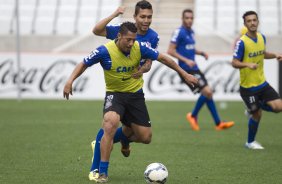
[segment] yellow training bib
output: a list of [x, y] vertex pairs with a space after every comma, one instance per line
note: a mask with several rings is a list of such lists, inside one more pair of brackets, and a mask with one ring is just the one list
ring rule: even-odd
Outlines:
[[265, 78], [264, 71], [263, 66], [264, 68], [264, 57], [265, 45], [263, 36], [259, 33], [257, 33], [257, 43], [246, 35], [244, 35], [240, 38], [244, 43], [244, 48], [245, 46], [244, 53], [243, 62], [248, 63], [254, 63], [258, 64], [258, 68], [255, 70], [246, 67], [241, 69], [240, 70], [240, 86], [247, 88], [259, 86], [261, 84], [265, 82]]

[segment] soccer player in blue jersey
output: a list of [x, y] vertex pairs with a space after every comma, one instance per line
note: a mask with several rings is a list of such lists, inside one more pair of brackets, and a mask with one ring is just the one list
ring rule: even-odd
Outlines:
[[[99, 47], [95, 50], [79, 64], [75, 68], [65, 85], [63, 94], [66, 99], [69, 99], [69, 94], [72, 94], [72, 85], [76, 78], [80, 76], [88, 67], [98, 63], [103, 67], [106, 85], [106, 93], [104, 107], [104, 113], [102, 125], [103, 130], [103, 134], [100, 145], [101, 151], [101, 159], [99, 169], [99, 177], [93, 179], [98, 183], [106, 183], [108, 180], [108, 171], [109, 161], [114, 139], [128, 141], [140, 142], [146, 144], [150, 144], [152, 135], [150, 118], [146, 107], [144, 95], [142, 90], [143, 84], [143, 78], [135, 78], [132, 76], [137, 70], [140, 64], [141, 59], [146, 59], [157, 60], [178, 72], [185, 82], [190, 85], [197, 84], [197, 79], [193, 76], [187, 73], [170, 58], [164, 54], [160, 53], [143, 42], [136, 41], [136, 37], [137, 29], [134, 23], [126, 22], [121, 24], [117, 39], [109, 42]], [[131, 135], [128, 139], [121, 131], [118, 136], [116, 132], [120, 121], [125, 126], [131, 128]]]
[[199, 82], [197, 86], [192, 86], [188, 85], [194, 93], [201, 93], [192, 112], [187, 114], [186, 117], [189, 122], [191, 126], [192, 130], [196, 131], [200, 130], [199, 125], [197, 120], [198, 114], [203, 105], [206, 104], [214, 120], [216, 126], [215, 127], [216, 130], [221, 130], [229, 128], [233, 126], [235, 122], [222, 122], [217, 112], [215, 104], [212, 97], [213, 93], [211, 88], [210, 88], [204, 75], [200, 70], [197, 65], [195, 61], [195, 54], [203, 56], [207, 61], [208, 55], [204, 52], [197, 49], [195, 47], [194, 31], [192, 30], [192, 26], [194, 17], [193, 15], [193, 11], [189, 9], [185, 9], [182, 14], [182, 26], [174, 31], [170, 44], [169, 43], [168, 53], [172, 56], [178, 59], [179, 66], [183, 69], [188, 73], [193, 75], [198, 78]]
[[279, 96], [279, 95], [269, 84], [265, 79], [264, 70], [264, 59], [270, 59], [277, 58], [278, 61], [282, 61], [282, 55], [279, 55], [266, 51], [266, 40], [265, 36], [257, 31], [259, 23], [258, 16], [256, 12], [252, 11], [247, 11], [243, 16], [244, 24], [247, 28], [247, 33], [243, 35], [237, 43], [234, 51], [232, 63], [233, 67], [240, 69], [240, 94], [247, 108], [248, 113], [250, 114], [248, 124], [248, 137], [245, 146], [250, 149], [265, 149], [262, 145], [255, 140], [259, 124], [262, 114], [262, 110], [273, 112], [282, 112], [282, 101]]
[[[135, 21], [135, 24], [137, 28], [137, 35], [136, 39], [137, 41], [145, 43], [151, 47], [155, 49], [157, 48], [159, 40], [158, 34], [152, 29], [150, 27], [152, 21], [153, 11], [151, 3], [145, 0], [142, 0], [136, 3], [135, 10], [133, 17]], [[110, 21], [119, 16], [123, 14], [126, 8], [122, 6], [117, 8], [118, 9], [109, 16], [103, 19], [97, 23], [93, 29], [93, 33], [99, 36], [103, 36], [109, 39], [114, 40], [117, 36], [120, 28], [120, 24], [112, 25], [108, 25]], [[98, 177], [98, 171], [100, 160], [100, 141], [103, 135], [103, 129], [100, 129], [97, 134], [96, 139], [91, 143], [93, 151], [93, 160], [89, 175], [89, 179], [93, 181], [95, 177]], [[133, 72], [133, 77], [137, 78], [142, 77], [142, 75], [150, 70], [152, 62], [149, 58], [145, 60], [141, 60], [140, 66], [138, 70], [134, 74]], [[127, 157], [130, 155], [130, 146], [128, 142], [121, 141], [122, 145], [121, 151], [124, 156]], [[124, 126], [117, 129], [117, 136], [122, 130], [125, 135], [129, 137], [131, 132], [129, 127]], [[113, 142], [120, 142], [118, 140]]]

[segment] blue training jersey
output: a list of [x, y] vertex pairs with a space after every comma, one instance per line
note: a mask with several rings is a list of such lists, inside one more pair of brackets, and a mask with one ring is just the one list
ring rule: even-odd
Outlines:
[[[89, 67], [93, 65], [94, 64], [100, 63], [104, 70], [110, 70], [112, 66], [112, 62], [118, 62], [116, 61], [112, 61], [109, 53], [107, 49], [104, 45], [102, 45], [95, 50], [91, 52], [88, 56], [84, 58], [84, 64]], [[148, 59], [155, 60], [158, 58], [159, 52], [156, 50], [152, 48], [147, 44], [142, 42], [138, 42], [140, 47], [141, 59]], [[123, 53], [127, 56], [131, 53]]]
[[[146, 34], [144, 35], [137, 34], [136, 40], [140, 42], [147, 42], [148, 45], [153, 48], [156, 49], [158, 45], [159, 40], [159, 36], [158, 35], [153, 29], [149, 28]], [[117, 37], [120, 28], [120, 24], [115, 24], [117, 25], [112, 25], [106, 26], [106, 38], [113, 40]]]
[[[181, 26], [181, 27], [175, 30], [173, 34], [170, 42], [176, 44], [176, 51], [181, 55], [195, 62], [195, 45], [194, 32], [192, 29], [188, 29], [183, 26]], [[178, 60], [179, 66], [185, 70], [187, 71], [194, 70], [199, 70], [198, 66], [196, 65], [192, 67], [190, 67], [184, 62], [180, 60]]]

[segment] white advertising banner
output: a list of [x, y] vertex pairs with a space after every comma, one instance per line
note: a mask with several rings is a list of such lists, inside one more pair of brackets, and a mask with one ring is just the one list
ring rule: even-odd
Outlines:
[[[81, 62], [86, 54], [56, 54], [44, 53], [40, 54], [28, 53], [21, 54], [21, 68], [20, 72], [21, 84], [21, 94], [22, 98], [33, 99], [63, 99], [63, 88], [66, 81], [77, 63]], [[232, 55], [211, 55], [207, 62], [201, 57], [197, 57], [197, 62], [202, 71], [205, 75], [210, 85], [214, 91], [214, 98], [218, 100], [240, 100], [239, 91], [239, 70], [234, 69], [231, 65]], [[146, 99], [153, 100], [193, 100], [197, 98], [186, 85], [182, 83], [177, 73], [156, 61], [154, 61], [151, 70], [143, 76], [145, 82], [143, 90], [144, 90]], [[73, 94], [72, 99], [103, 99], [105, 91], [104, 77], [102, 67], [98, 64], [86, 69], [86, 72], [76, 80], [73, 86]], [[18, 75], [16, 58], [16, 54], [12, 53], [0, 53], [0, 98], [17, 98], [17, 85]], [[274, 60], [265, 60], [265, 74], [268, 81], [277, 91], [278, 88], [278, 63]]]

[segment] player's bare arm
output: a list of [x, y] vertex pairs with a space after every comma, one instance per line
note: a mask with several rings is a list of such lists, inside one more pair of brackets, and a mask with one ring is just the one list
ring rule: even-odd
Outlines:
[[124, 13], [125, 9], [125, 7], [123, 6], [121, 6], [116, 9], [118, 10], [116, 10], [109, 16], [103, 19], [96, 24], [92, 31], [95, 35], [102, 36], [106, 37], [106, 27], [109, 22], [120, 15]]
[[63, 95], [68, 101], [69, 97], [69, 94], [73, 95], [72, 94], [72, 85], [76, 78], [77, 78], [86, 70], [87, 66], [82, 62], [78, 64], [73, 71], [69, 78], [64, 87]]
[[142, 77], [143, 73], [144, 73], [148, 72], [151, 68], [152, 62], [151, 60], [147, 59], [143, 65], [138, 69], [138, 71], [132, 74], [132, 77], [136, 79]]
[[196, 49], [195, 51], [197, 55], [200, 55], [204, 57], [206, 61], [207, 59], [208, 61], [208, 57], [209, 57], [207, 53], [203, 51], [200, 51]]
[[176, 44], [172, 43], [170, 43], [169, 46], [167, 53], [172, 56], [178, 59], [179, 60], [183, 61], [190, 67], [192, 67], [196, 65], [196, 63], [188, 59], [180, 54], [176, 51]]
[[265, 59], [273, 59], [276, 58], [280, 63], [282, 60], [282, 55], [281, 54], [277, 54], [265, 51], [264, 56]]
[[282, 62], [282, 53], [281, 55], [277, 55], [276, 59], [280, 62]]
[[169, 57], [161, 53], [160, 53], [157, 59], [160, 62], [164, 64], [170, 68], [174, 70], [180, 74], [183, 78], [187, 84], [193, 85], [193, 86], [197, 84], [198, 82], [198, 81], [194, 76], [189, 74], [186, 72], [176, 63]]
[[258, 65], [255, 63], [248, 63], [242, 62], [237, 59], [233, 58], [232, 62], [232, 66], [235, 68], [242, 69], [240, 68], [245, 68], [247, 67], [254, 70], [257, 69]]

